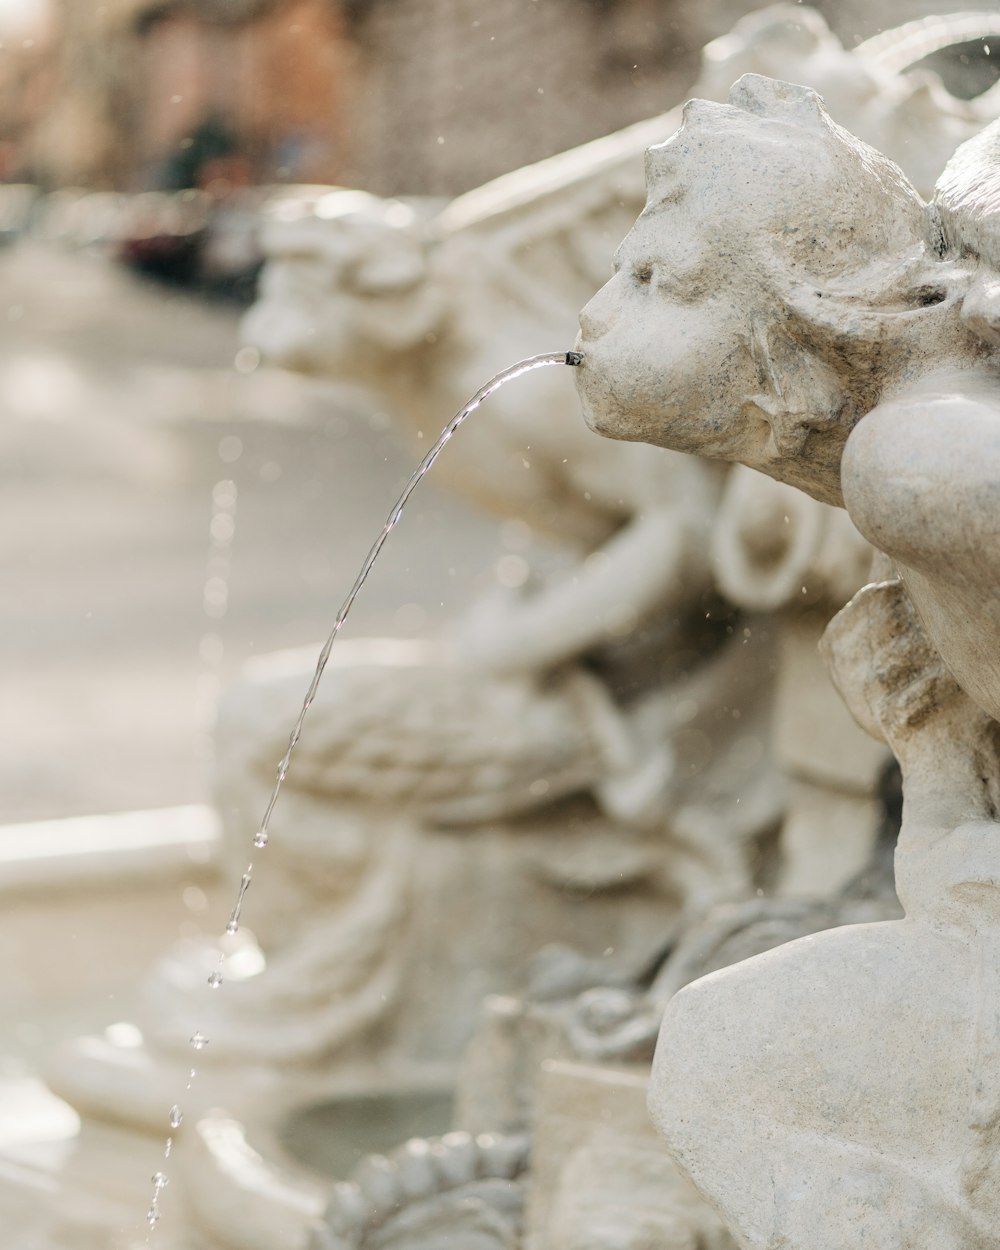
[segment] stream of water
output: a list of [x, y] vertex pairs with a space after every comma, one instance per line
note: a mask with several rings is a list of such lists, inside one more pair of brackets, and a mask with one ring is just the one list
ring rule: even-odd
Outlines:
[[[535, 369], [558, 364], [574, 366], [581, 364], [582, 354], [572, 351], [535, 355], [518, 362], [490, 379], [445, 426], [437, 440], [408, 480], [362, 564], [359, 572], [337, 614], [331, 630], [319, 653], [314, 671], [298, 715], [289, 735], [287, 747], [277, 767], [274, 784], [261, 819], [253, 836], [252, 847], [262, 851], [268, 844], [270, 822], [310, 708], [314, 700], [334, 643], [388, 536], [398, 523], [410, 497], [462, 423], [486, 399], [503, 385]], [[225, 930], [228, 936], [238, 932], [245, 897], [253, 879], [255, 861], [251, 858], [243, 872]], [[151, 1178], [153, 1191], [146, 1218], [151, 1232], [161, 1217], [161, 1195], [168, 1182], [167, 1172], [158, 1169]], [[169, 1160], [173, 1147], [173, 1134], [182, 1124], [183, 1112], [179, 1103], [169, 1109], [167, 1120], [172, 1134], [165, 1139], [164, 1159]], [[220, 951], [218, 963], [208, 978], [209, 987], [217, 990], [223, 983], [225, 953]], [[188, 1042], [195, 1053], [203, 1050], [211, 1041], [203, 1032], [195, 1031]], [[196, 1075], [196, 1070], [192, 1067], [186, 1088], [189, 1092]]]

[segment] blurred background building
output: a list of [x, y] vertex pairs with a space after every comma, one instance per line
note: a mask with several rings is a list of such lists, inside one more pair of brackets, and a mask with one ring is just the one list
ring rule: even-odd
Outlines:
[[[663, 110], [676, 102], [693, 79], [699, 47], [758, 4], [750, 0], [353, 0], [0, 0], [0, 176], [32, 181], [48, 187], [73, 185], [126, 190], [202, 185], [220, 177], [236, 184], [281, 182], [346, 183], [382, 193], [453, 195], [503, 172]], [[878, 6], [854, 0], [824, 0], [819, 6], [848, 45], [885, 27], [942, 7], [939, 0], [886, 0]]]
[[323, 0], [224, 0], [53, 0], [38, 9], [38, 30], [7, 59], [20, 71], [4, 75], [2, 94], [21, 95], [28, 80], [34, 101], [7, 137], [18, 147], [23, 175], [46, 186], [75, 184], [129, 190], [200, 185], [218, 176], [239, 183], [280, 181], [331, 181], [341, 162], [344, 102], [353, 52], [344, 35], [339, 6]]

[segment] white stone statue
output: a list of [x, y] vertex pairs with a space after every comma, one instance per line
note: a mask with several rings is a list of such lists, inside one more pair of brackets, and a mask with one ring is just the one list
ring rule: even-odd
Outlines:
[[1000, 210], [1000, 131], [992, 126], [958, 151], [928, 206], [894, 164], [834, 124], [813, 91], [750, 75], [735, 85], [728, 106], [693, 100], [675, 137], [649, 153], [647, 206], [617, 254], [617, 274], [581, 314], [579, 386], [589, 424], [604, 433], [745, 464], [830, 504], [845, 506], [860, 531], [888, 557], [890, 575], [863, 590], [830, 630], [829, 647], [838, 684], [862, 725], [889, 744], [903, 768], [904, 809], [896, 881], [905, 920], [837, 929], [795, 942], [695, 982], [670, 1000], [657, 1051], [649, 1105], [676, 1159], [726, 1219], [741, 1247], [813, 1250], [995, 1247], [1000, 1219], [996, 1037], [1000, 998], [995, 969], [1000, 902], [997, 805], [1000, 684], [996, 564], [1000, 558]]

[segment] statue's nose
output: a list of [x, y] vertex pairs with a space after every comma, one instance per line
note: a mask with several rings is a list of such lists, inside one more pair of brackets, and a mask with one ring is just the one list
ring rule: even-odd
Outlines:
[[600, 338], [610, 329], [613, 319], [611, 310], [603, 289], [587, 303], [580, 313], [579, 318], [582, 340], [593, 342]]

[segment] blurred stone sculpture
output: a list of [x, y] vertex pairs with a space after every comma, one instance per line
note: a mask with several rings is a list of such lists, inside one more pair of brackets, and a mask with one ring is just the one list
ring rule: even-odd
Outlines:
[[843, 511], [832, 509], [794, 489], [739, 465], [730, 472], [713, 528], [710, 552], [715, 580], [726, 599], [746, 611], [766, 615], [775, 638], [777, 666], [770, 751], [788, 786], [788, 805], [781, 832], [781, 861], [775, 886], [780, 895], [804, 897], [831, 895], [850, 881], [869, 857], [885, 810], [878, 788], [890, 758], [884, 747], [859, 732], [826, 676], [817, 645], [828, 620], [866, 580], [873, 552]]
[[786, 945], [697, 981], [669, 1000], [657, 1050], [649, 1105], [674, 1155], [746, 1247], [838, 1250], [859, 1240], [873, 1249], [994, 1247], [1000, 1214], [996, 1143], [1000, 1113], [993, 1068], [1000, 995], [996, 982], [1000, 678], [997, 639], [1000, 328], [1000, 216], [997, 211], [1000, 128], [990, 127], [958, 151], [928, 206], [894, 164], [834, 124], [813, 91], [750, 75], [735, 85], [728, 105], [693, 101], [676, 136], [649, 154], [647, 207], [618, 252], [617, 274], [582, 312], [580, 388], [588, 423], [601, 432], [749, 465], [826, 503], [844, 505], [861, 532], [889, 558], [879, 580], [860, 592], [829, 629], [828, 647], [837, 684], [862, 726], [888, 743], [903, 768], [904, 810], [895, 868], [905, 920], [836, 929]]
[[519, 1244], [523, 1218], [523, 1183], [528, 1167], [528, 1143], [525, 1137], [483, 1135], [476, 1137], [460, 1131], [435, 1140], [414, 1139], [389, 1156], [373, 1156], [363, 1161], [350, 1180], [338, 1184], [323, 1216], [312, 1232], [309, 1250], [492, 1250], [507, 1250]]

